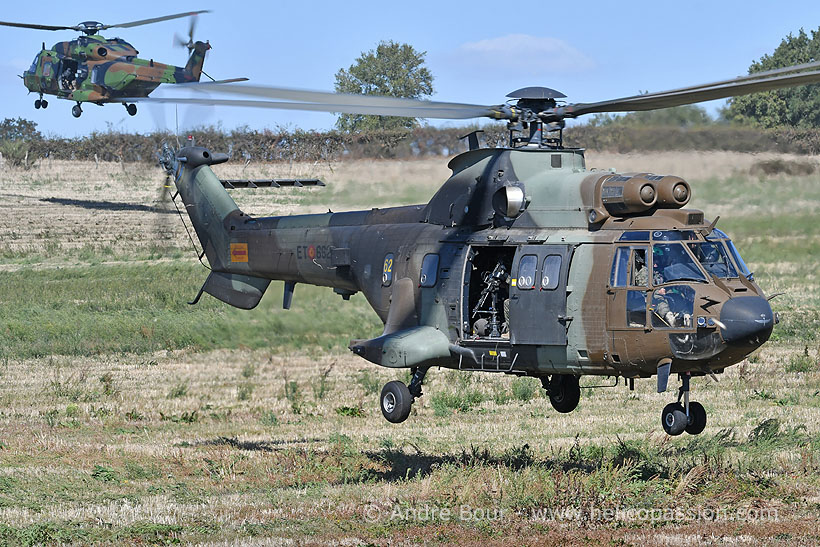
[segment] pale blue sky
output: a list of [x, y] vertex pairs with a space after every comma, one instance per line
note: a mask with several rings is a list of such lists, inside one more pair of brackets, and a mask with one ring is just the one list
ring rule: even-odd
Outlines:
[[[488, 104], [502, 103], [507, 93], [523, 86], [540, 85], [562, 90], [571, 102], [588, 102], [703, 83], [745, 74], [750, 62], [773, 50], [787, 34], [820, 27], [820, 1], [673, 1], [547, 3], [542, 1], [507, 3], [486, 1], [448, 2], [421, 0], [410, 2], [164, 2], [149, 0], [138, 2], [99, 2], [99, 9], [89, 2], [4, 2], [2, 20], [69, 26], [88, 19], [114, 23], [197, 9], [211, 9], [213, 13], [200, 16], [196, 39], [209, 39], [213, 47], [204, 68], [214, 78], [249, 77], [254, 83], [332, 91], [335, 71], [349, 66], [362, 51], [374, 48], [381, 39], [406, 42], [427, 53], [427, 63], [435, 78], [436, 100]], [[149, 132], [159, 125], [174, 129], [174, 106], [141, 106], [138, 115], [131, 119], [120, 105], [86, 106], [80, 120], [70, 116], [72, 103], [52, 98], [47, 110], [34, 110], [33, 101], [17, 75], [30, 65], [43, 40], [48, 45], [77, 36], [73, 31], [52, 32], [0, 27], [3, 49], [0, 71], [1, 116], [33, 119], [45, 133], [71, 136], [109, 129]], [[179, 107], [180, 125], [219, 124], [228, 129], [244, 125], [259, 129], [278, 126], [325, 129], [332, 127], [336, 117], [329, 114], [205, 107]], [[188, 21], [183, 19], [128, 29], [112, 29], [102, 34], [131, 41], [143, 57], [184, 66], [187, 51], [171, 47], [173, 33], [186, 34]], [[706, 105], [712, 113], [721, 102]], [[166, 97], [180, 94], [169, 87]]]

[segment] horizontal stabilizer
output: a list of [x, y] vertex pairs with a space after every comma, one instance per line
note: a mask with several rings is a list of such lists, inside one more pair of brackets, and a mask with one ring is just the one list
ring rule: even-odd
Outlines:
[[250, 188], [269, 187], [273, 188], [288, 187], [325, 186], [327, 185], [319, 179], [314, 178], [308, 179], [301, 179], [283, 178], [281, 179], [219, 179], [223, 186], [228, 189], [243, 188]]
[[203, 286], [202, 291], [207, 293], [228, 304], [241, 309], [252, 309], [259, 303], [271, 280], [246, 275], [217, 272], [212, 271]]

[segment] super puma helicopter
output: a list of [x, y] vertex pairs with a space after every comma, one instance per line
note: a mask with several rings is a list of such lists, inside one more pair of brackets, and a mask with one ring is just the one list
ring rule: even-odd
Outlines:
[[[72, 108], [72, 115], [76, 118], [82, 116], [82, 103], [102, 105], [108, 103], [122, 103], [131, 117], [137, 114], [137, 105], [126, 97], [138, 96], [145, 98], [161, 84], [197, 83], [201, 79], [206, 52], [211, 49], [210, 42], [193, 41], [197, 15], [209, 11], [200, 10], [116, 24], [105, 24], [95, 21], [85, 21], [73, 26], [60, 26], [0, 21], [1, 26], [53, 31], [72, 30], [85, 34], [74, 40], [59, 42], [47, 49], [44, 41], [29, 69], [20, 76], [29, 92], [40, 94], [34, 102], [35, 109], [47, 108], [49, 104], [43, 95], [53, 95], [76, 103]], [[100, 35], [101, 31], [112, 28], [128, 28], [190, 16], [188, 42], [175, 35], [175, 45], [189, 49], [189, 59], [183, 68], [136, 57], [139, 53], [131, 44], [119, 38], [107, 39]], [[247, 78], [233, 78], [222, 83], [244, 81]]]
[[666, 390], [671, 373], [681, 379], [677, 399], [662, 410], [661, 424], [669, 435], [702, 433], [707, 419], [703, 406], [689, 399], [691, 377], [720, 374], [767, 341], [778, 318], [731, 240], [698, 210], [684, 208], [691, 196], [691, 186], [680, 177], [637, 172], [622, 174], [585, 168], [584, 150], [562, 146], [563, 120], [590, 113], [649, 110], [820, 81], [820, 63], [811, 63], [709, 84], [600, 102], [558, 105], [563, 94], [548, 88], [524, 88], [510, 94], [511, 104], [484, 106], [238, 85], [212, 86], [213, 90], [297, 102], [233, 99], [164, 99], [160, 101], [457, 119], [481, 116], [508, 121], [510, 147], [481, 148], [476, 133], [469, 135], [469, 150], [450, 160], [452, 175], [427, 204], [350, 212], [255, 218], [241, 211], [224, 188], [277, 184], [273, 181], [220, 180], [211, 167], [229, 160], [227, 155], [192, 146], [174, 152], [166, 148], [160, 162], [174, 181], [212, 270], [193, 303], [206, 293], [243, 310], [257, 306], [271, 280], [284, 280], [284, 309], [289, 308], [298, 282], [330, 287], [345, 300], [360, 290], [384, 323], [384, 333], [375, 339], [351, 341], [349, 348], [364, 359], [385, 367], [412, 369], [411, 383], [387, 382], [381, 393], [381, 409], [387, 421], [404, 422], [431, 366], [539, 377], [556, 411], [571, 412], [580, 400], [580, 375], [624, 377], [633, 389], [635, 379], [656, 376], [658, 393]]

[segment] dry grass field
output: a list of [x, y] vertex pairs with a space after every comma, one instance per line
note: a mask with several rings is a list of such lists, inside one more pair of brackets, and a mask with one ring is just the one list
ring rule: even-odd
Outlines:
[[[152, 166], [45, 161], [28, 171], [0, 168], [0, 483], [0, 544], [199, 544], [203, 545], [378, 544], [593, 544], [660, 545], [745, 544], [808, 545], [820, 542], [820, 228], [816, 211], [820, 198], [817, 175], [760, 174], [760, 162], [805, 163], [815, 159], [730, 153], [621, 155], [588, 152], [588, 166], [680, 174], [694, 185], [693, 205], [722, 218], [718, 225], [730, 234], [767, 292], [785, 292], [772, 303], [783, 319], [770, 343], [715, 381], [700, 378], [693, 383], [694, 397], [706, 406], [710, 422], [702, 436], [667, 438], [658, 423], [660, 410], [674, 395], [654, 393], [654, 381], [638, 381], [636, 389], [584, 387], [580, 407], [569, 416], [554, 412], [536, 380], [432, 370], [409, 420], [398, 426], [383, 420], [377, 395], [386, 381], [407, 376], [371, 365], [346, 351], [347, 340], [378, 335], [381, 326], [360, 294], [345, 303], [326, 289], [298, 286], [292, 311], [281, 311], [281, 284], [274, 284], [256, 310], [236, 311], [206, 296], [196, 307], [187, 306], [205, 277], [173, 205], [161, 199], [162, 173]], [[327, 188], [234, 191], [239, 206], [254, 215], [351, 209], [427, 201], [448, 174], [445, 160], [363, 161], [334, 164], [219, 166], [224, 177], [321, 176]]]

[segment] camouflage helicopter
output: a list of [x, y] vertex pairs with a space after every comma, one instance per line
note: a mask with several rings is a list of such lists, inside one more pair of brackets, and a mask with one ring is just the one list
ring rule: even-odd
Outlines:
[[[59, 42], [47, 50], [44, 42], [30, 68], [20, 75], [27, 89], [40, 95], [34, 102], [35, 109], [47, 108], [49, 103], [43, 95], [51, 95], [77, 102], [72, 108], [72, 115], [78, 119], [82, 113], [82, 103], [88, 102], [100, 105], [107, 103], [122, 103], [131, 117], [137, 113], [137, 105], [123, 98], [134, 96], [146, 97], [162, 83], [191, 83], [200, 81], [206, 52], [212, 48], [208, 42], [193, 41], [196, 16], [207, 11], [201, 10], [117, 24], [108, 25], [95, 21], [86, 21], [73, 26], [57, 26], [0, 21], [0, 25], [42, 30], [75, 30], [85, 34], [74, 40]], [[119, 38], [105, 39], [98, 32], [111, 28], [127, 28], [166, 21], [191, 16], [188, 41], [175, 37], [177, 44], [189, 48], [190, 55], [186, 66], [179, 67], [138, 58], [139, 52], [129, 43]], [[224, 82], [245, 81], [243, 77]]]
[[579, 404], [581, 375], [620, 377], [634, 390], [634, 379], [657, 377], [657, 392], [666, 392], [671, 375], [679, 376], [678, 398], [663, 408], [660, 422], [668, 435], [701, 434], [708, 418], [702, 405], [690, 399], [690, 378], [719, 375], [767, 341], [778, 318], [732, 240], [700, 211], [685, 207], [691, 196], [690, 184], [678, 176], [641, 172], [619, 173], [586, 168], [583, 149], [564, 147], [561, 137], [565, 119], [592, 113], [649, 110], [820, 81], [820, 63], [810, 63], [709, 84], [592, 103], [558, 104], [564, 95], [554, 89], [535, 87], [516, 90], [505, 105], [487, 106], [341, 94], [259, 86], [228, 85], [221, 91], [287, 101], [235, 99], [166, 99], [162, 102], [185, 102], [370, 114], [463, 119], [480, 116], [507, 121], [511, 139], [508, 147], [480, 147], [478, 133], [467, 135], [469, 149], [448, 162], [453, 174], [427, 204], [348, 212], [255, 218], [241, 211], [225, 188], [278, 186], [277, 181], [220, 180], [211, 167], [229, 160], [227, 155], [191, 145], [176, 152], [166, 148], [160, 162], [173, 180], [212, 269], [193, 303], [205, 292], [237, 308], [255, 308], [272, 280], [284, 280], [284, 308], [289, 309], [297, 283], [330, 287], [345, 300], [361, 291], [385, 325], [381, 336], [350, 342], [351, 351], [376, 365], [413, 371], [410, 384], [392, 380], [383, 387], [380, 400], [383, 417], [396, 424], [407, 419], [430, 366], [538, 377], [557, 412], [571, 412]]

